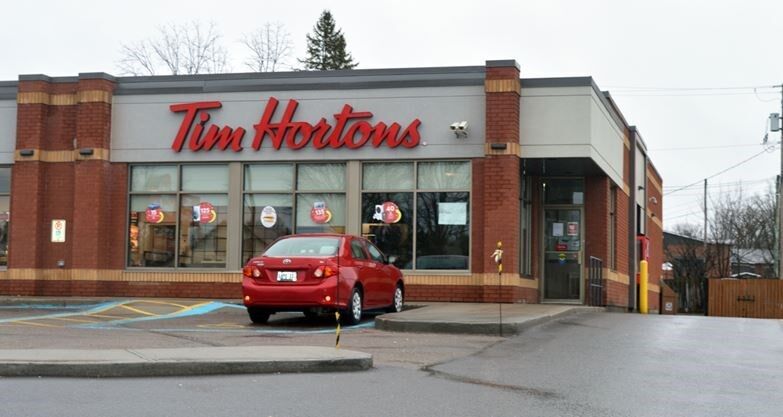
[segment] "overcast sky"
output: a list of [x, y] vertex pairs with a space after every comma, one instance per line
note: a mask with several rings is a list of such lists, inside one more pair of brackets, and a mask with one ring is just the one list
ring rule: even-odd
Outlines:
[[[600, 88], [612, 92], [628, 122], [639, 129], [664, 180], [665, 192], [696, 182], [763, 151], [761, 145], [768, 113], [781, 111], [780, 90], [768, 87], [783, 84], [783, 1], [669, 1], [563, 1], [393, 1], [209, 1], [197, 0], [171, 2], [139, 0], [133, 2], [41, 0], [4, 3], [0, 42], [0, 80], [16, 80], [19, 74], [40, 73], [57, 76], [97, 71], [120, 75], [117, 67], [120, 45], [153, 36], [159, 25], [197, 20], [216, 23], [232, 58], [232, 71], [248, 71], [241, 63], [247, 54], [238, 39], [267, 22], [282, 21], [294, 42], [293, 62], [304, 55], [306, 37], [324, 8], [329, 8], [346, 36], [348, 48], [362, 68], [482, 65], [487, 59], [516, 59], [521, 65], [523, 77], [593, 76]], [[710, 180], [711, 197], [735, 190], [741, 180], [746, 194], [766, 189], [780, 169], [779, 147]], [[701, 184], [666, 196], [664, 204], [666, 230], [681, 222], [701, 222]], [[780, 141], [780, 133], [774, 133], [772, 142]]]

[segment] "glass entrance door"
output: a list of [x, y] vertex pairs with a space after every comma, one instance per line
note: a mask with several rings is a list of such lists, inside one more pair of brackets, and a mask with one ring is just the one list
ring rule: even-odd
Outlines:
[[544, 298], [551, 300], [581, 300], [581, 267], [582, 253], [581, 240], [582, 227], [581, 220], [582, 216], [581, 209], [563, 208], [545, 209], [544, 246]]

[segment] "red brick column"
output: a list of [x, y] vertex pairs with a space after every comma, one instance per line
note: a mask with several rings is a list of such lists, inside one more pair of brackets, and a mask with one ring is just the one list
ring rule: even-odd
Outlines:
[[75, 109], [71, 102], [76, 88], [73, 83], [54, 83], [46, 76], [34, 75], [30, 76], [20, 76], [17, 100], [17, 136], [15, 163], [12, 172], [11, 211], [12, 224], [10, 230], [9, 255], [9, 269], [56, 268], [58, 260], [70, 259], [70, 247], [66, 244], [54, 244], [50, 242], [50, 221], [55, 218], [70, 221], [72, 210], [72, 168], [69, 163], [54, 167], [45, 161], [51, 158], [56, 159], [70, 156], [75, 129], [73, 121]]
[[112, 209], [119, 204], [125, 212], [124, 197], [117, 201], [112, 198], [113, 187], [125, 188], [125, 183], [119, 184], [112, 175], [112, 169], [109, 159], [111, 124], [111, 100], [115, 85], [114, 80], [103, 74], [80, 74], [78, 85], [79, 102], [77, 106], [74, 172], [74, 192], [78, 194], [79, 198], [74, 199], [73, 224], [73, 236], [79, 240], [73, 248], [72, 267], [76, 269], [105, 269], [111, 266], [114, 256], [109, 249], [113, 243], [111, 238], [112, 234]]
[[[474, 225], [479, 227], [480, 239], [475, 239], [473, 249], [474, 273], [493, 273], [498, 270], [490, 255], [495, 249], [498, 241], [502, 241], [505, 255], [503, 261], [503, 273], [519, 275], [520, 215], [520, 168], [519, 145], [520, 97], [519, 68], [515, 61], [487, 61], [485, 85], [486, 101], [486, 118], [485, 157], [482, 161], [474, 163], [474, 168], [480, 188], [476, 192], [475, 200], [482, 200], [475, 206], [484, 208], [480, 214], [483, 218]], [[484, 288], [484, 301], [514, 301], [517, 297], [513, 287], [506, 288], [498, 294], [497, 287]]]

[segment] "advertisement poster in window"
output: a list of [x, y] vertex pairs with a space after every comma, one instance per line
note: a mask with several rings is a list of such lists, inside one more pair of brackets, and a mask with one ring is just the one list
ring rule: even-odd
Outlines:
[[568, 236], [578, 236], [579, 224], [578, 222], [568, 222], [567, 225], [567, 232]]
[[217, 213], [214, 208], [212, 204], [208, 202], [202, 202], [198, 205], [193, 206], [193, 221], [201, 224], [205, 224], [214, 223], [217, 219]]
[[260, 221], [262, 225], [266, 228], [272, 228], [277, 222], [277, 214], [275, 209], [271, 206], [265, 206], [262, 210], [260, 217]]
[[438, 225], [467, 225], [467, 203], [461, 202], [438, 202]]
[[375, 211], [373, 215], [373, 220], [381, 221], [387, 224], [391, 224], [398, 223], [402, 218], [402, 213], [398, 206], [393, 202], [387, 201], [380, 205], [375, 205]]
[[148, 206], [145, 212], [145, 221], [148, 223], [160, 223], [164, 220], [165, 216], [159, 204], [153, 203]]
[[322, 201], [315, 201], [310, 213], [311, 220], [317, 224], [324, 224], [328, 223], [332, 219], [332, 215], [331, 211], [327, 208], [326, 203]]

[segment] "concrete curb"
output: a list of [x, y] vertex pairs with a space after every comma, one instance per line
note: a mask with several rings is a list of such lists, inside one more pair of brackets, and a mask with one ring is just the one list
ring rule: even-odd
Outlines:
[[331, 348], [292, 346], [232, 347], [175, 349], [149, 349], [127, 350], [118, 349], [100, 350], [0, 350], [0, 377], [84, 377], [88, 378], [182, 376], [275, 373], [351, 372], [372, 369], [372, 356], [365, 353]]
[[[395, 316], [395, 314], [388, 314], [375, 318], [376, 329], [389, 331], [404, 332], [437, 333], [492, 335], [499, 335], [499, 322], [484, 321], [480, 322], [432, 321], [410, 320]], [[606, 310], [601, 307], [581, 307], [566, 310], [555, 313], [514, 319], [505, 318], [502, 324], [503, 336], [509, 336], [518, 335], [529, 329], [552, 321], [570, 316], [591, 312], [602, 312]]]

